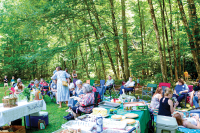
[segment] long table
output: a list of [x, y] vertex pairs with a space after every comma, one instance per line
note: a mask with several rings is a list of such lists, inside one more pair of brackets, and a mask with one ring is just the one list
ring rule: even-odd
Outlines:
[[[134, 119], [137, 120], [140, 122], [140, 127], [141, 133], [147, 133], [148, 131], [148, 123], [150, 119], [150, 115], [149, 110], [139, 111], [134, 111], [128, 112], [130, 111], [124, 111], [123, 109], [123, 105], [120, 105], [122, 106], [118, 109], [117, 110], [117, 115], [125, 115], [127, 113], [134, 113], [139, 115], [139, 117]], [[114, 114], [109, 114], [109, 118], [110, 117]]]
[[38, 112], [42, 110], [46, 110], [46, 104], [44, 100], [35, 100], [31, 102], [20, 102], [19, 101], [18, 106], [10, 108], [4, 108], [2, 102], [0, 105], [0, 126], [2, 126], [9, 123], [10, 122], [20, 118], [24, 116], [30, 115], [30, 114]]

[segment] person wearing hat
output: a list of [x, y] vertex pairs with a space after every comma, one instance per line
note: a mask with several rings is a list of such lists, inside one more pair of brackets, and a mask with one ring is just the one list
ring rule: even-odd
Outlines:
[[29, 87], [31, 91], [33, 86], [34, 86], [34, 82], [35, 81], [31, 80], [29, 86], [28, 84], [28, 89]]

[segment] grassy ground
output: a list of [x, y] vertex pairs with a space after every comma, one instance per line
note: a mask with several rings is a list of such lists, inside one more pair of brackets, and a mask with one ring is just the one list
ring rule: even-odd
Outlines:
[[[45, 133], [50, 133], [57, 130], [61, 128], [61, 125], [67, 122], [64, 118], [63, 120], [63, 116], [67, 115], [68, 114], [64, 111], [69, 108], [65, 106], [67, 105], [63, 103], [63, 108], [58, 108], [58, 106], [55, 102], [55, 98], [52, 102], [51, 99], [47, 96], [45, 96], [46, 106], [47, 104], [47, 110], [46, 110], [49, 114], [49, 124], [46, 129], [47, 130], [39, 130], [32, 128], [32, 130], [27, 130], [27, 133], [42, 133], [47, 132]], [[142, 98], [141, 94], [142, 92], [142, 88], [136, 88], [136, 99], [139, 95], [140, 99]], [[6, 89], [4, 91], [3, 87], [0, 87], [0, 103], [2, 103], [2, 98], [4, 95], [4, 93]], [[147, 99], [147, 100], [151, 100], [150, 99], [148, 96]], [[145, 99], [146, 97], [142, 97]], [[2, 86], [1, 84], [0, 86]], [[133, 95], [132, 93], [131, 95]]]

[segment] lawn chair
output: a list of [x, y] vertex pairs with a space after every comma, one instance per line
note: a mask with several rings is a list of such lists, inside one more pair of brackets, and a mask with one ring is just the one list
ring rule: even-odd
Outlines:
[[100, 84], [95, 84], [95, 88], [97, 89], [97, 92], [99, 92], [101, 99], [102, 102], [104, 97], [104, 92], [103, 87], [105, 84], [105, 80], [100, 80]]
[[[98, 94], [100, 93], [96, 92], [95, 91], [94, 96], [95, 100], [94, 98], [94, 104], [92, 104], [85, 106], [80, 106], [84, 108], [92, 106], [97, 107], [98, 107]], [[84, 114], [86, 113], [81, 113], [81, 115]], [[89, 115], [91, 112], [93, 111], [89, 112]]]
[[[145, 87], [144, 85], [142, 88], [142, 98], [143, 100], [143, 95], [146, 95], [146, 100], [148, 95], [150, 98], [153, 96], [154, 90], [156, 90], [157, 86], [157, 84], [151, 84], [147, 83], [149, 84]], [[149, 89], [149, 88], [151, 88], [150, 92]], [[145, 90], [145, 88], [146, 88], [146, 89]]]
[[[189, 93], [193, 91], [193, 85], [188, 85], [189, 91]], [[186, 99], [186, 103], [190, 103], [190, 99], [191, 101], [190, 96], [191, 95], [188, 95]], [[193, 105], [194, 104], [190, 105], [193, 106]]]
[[[182, 88], [176, 86], [175, 89], [177, 93], [178, 90], [178, 92], [182, 90]], [[184, 100], [185, 104], [185, 108], [186, 106], [188, 93], [185, 93], [185, 102]]]
[[90, 84], [91, 86], [95, 86], [95, 80], [90, 80]]
[[159, 83], [159, 87], [161, 87], [163, 91], [163, 98], [164, 96], [165, 88], [168, 88], [166, 87], [170, 88], [171, 87], [171, 83]]

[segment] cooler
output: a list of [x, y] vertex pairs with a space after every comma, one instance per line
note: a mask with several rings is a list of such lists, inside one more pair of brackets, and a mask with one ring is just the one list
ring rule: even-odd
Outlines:
[[177, 128], [178, 130], [178, 125], [175, 118], [171, 117], [163, 116], [159, 115], [157, 116], [156, 129], [156, 133], [176, 133]]
[[[49, 121], [48, 123], [48, 112], [40, 111], [41, 112], [34, 113], [30, 115], [31, 127], [38, 127], [38, 123], [39, 119], [44, 120], [46, 125], [48, 125]], [[26, 125], [29, 126], [30, 126], [29, 120], [29, 116], [26, 116]]]

